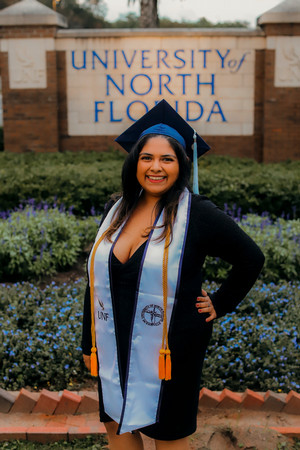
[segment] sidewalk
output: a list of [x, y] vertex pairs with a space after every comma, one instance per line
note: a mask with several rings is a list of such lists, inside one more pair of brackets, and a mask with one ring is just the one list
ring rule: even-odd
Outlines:
[[[18, 439], [47, 443], [60, 440], [71, 440], [101, 433], [105, 433], [104, 425], [99, 422], [97, 392], [86, 391], [76, 392], [67, 391], [59, 392], [51, 392], [44, 389], [38, 393], [22, 389], [18, 392], [11, 392], [0, 389], [0, 441]], [[226, 389], [221, 392], [214, 392], [204, 388], [200, 392], [199, 406], [198, 429], [191, 440], [201, 439], [207, 443], [211, 439], [225, 439], [223, 429], [234, 429], [236, 434], [245, 441], [248, 433], [250, 441], [255, 434], [267, 434], [269, 439], [280, 434], [287, 438], [294, 437], [300, 438], [300, 395], [292, 390], [287, 394], [279, 394], [269, 391], [265, 393], [259, 393], [247, 390], [243, 393], [236, 393]], [[146, 449], [152, 449], [152, 444], [146, 439]]]

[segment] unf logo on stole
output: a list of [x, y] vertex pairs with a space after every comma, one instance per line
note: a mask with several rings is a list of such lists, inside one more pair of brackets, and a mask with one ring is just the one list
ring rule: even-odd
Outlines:
[[149, 326], [159, 326], [163, 321], [164, 315], [164, 311], [159, 305], [151, 304], [144, 307], [141, 313], [141, 316], [144, 323]]
[[97, 299], [100, 307], [102, 310], [102, 311], [97, 310], [97, 315], [98, 319], [103, 320], [106, 322], [108, 320], [109, 316], [109, 314], [108, 313], [104, 311], [105, 310], [103, 302], [100, 300], [98, 296], [96, 296]]

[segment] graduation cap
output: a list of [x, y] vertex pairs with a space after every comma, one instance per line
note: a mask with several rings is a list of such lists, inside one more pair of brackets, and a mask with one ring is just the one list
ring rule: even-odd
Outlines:
[[130, 152], [135, 143], [142, 137], [148, 134], [155, 134], [168, 136], [173, 138], [179, 142], [186, 152], [187, 156], [193, 159], [193, 189], [195, 193], [199, 194], [198, 183], [198, 169], [197, 158], [209, 150], [210, 148], [206, 143], [196, 132], [165, 100], [162, 100], [126, 130], [121, 135], [115, 139], [127, 152]]

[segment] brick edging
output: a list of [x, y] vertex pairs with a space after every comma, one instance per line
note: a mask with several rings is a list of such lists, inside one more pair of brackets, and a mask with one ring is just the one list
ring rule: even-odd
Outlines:
[[104, 425], [99, 422], [99, 424], [94, 426], [78, 426], [80, 427], [72, 426], [34, 426], [26, 427], [10, 426], [3, 428], [0, 427], [0, 442], [14, 440], [22, 440], [43, 443], [56, 442], [61, 440], [66, 441], [71, 441], [75, 439], [81, 439], [90, 436], [97, 436], [101, 434], [105, 434], [106, 432]]
[[[98, 412], [98, 393], [93, 391], [88, 391], [74, 392], [66, 390], [59, 392], [54, 392], [44, 389], [39, 392], [31, 392], [24, 388], [17, 392], [6, 391], [0, 388], [0, 413], [5, 413], [9, 414], [18, 413], [30, 413], [28, 414], [43, 413], [49, 415], [57, 415], [61, 414], [70, 415], [77, 415]], [[233, 392], [228, 389], [224, 389], [220, 392], [211, 391], [205, 387], [201, 389], [199, 399], [199, 409], [210, 408], [229, 409], [233, 408], [253, 410], [281, 412], [289, 414], [300, 415], [300, 394], [292, 390], [288, 394], [276, 393], [269, 390], [264, 393], [255, 392], [249, 389], [242, 393]]]

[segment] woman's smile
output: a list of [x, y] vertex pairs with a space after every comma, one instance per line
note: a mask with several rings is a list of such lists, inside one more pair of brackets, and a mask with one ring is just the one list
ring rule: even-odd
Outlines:
[[162, 181], [166, 179], [166, 177], [164, 176], [153, 176], [149, 175], [145, 177], [148, 178], [149, 181], [153, 183], [157, 183]]

